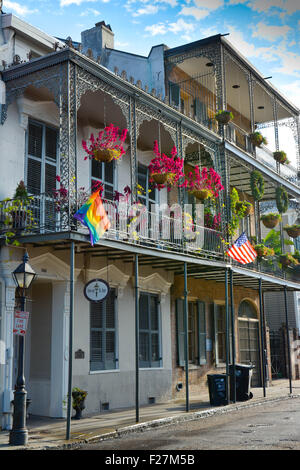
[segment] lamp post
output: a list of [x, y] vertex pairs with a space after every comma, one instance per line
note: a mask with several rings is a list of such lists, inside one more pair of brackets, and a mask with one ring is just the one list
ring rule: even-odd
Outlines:
[[[28, 441], [28, 431], [26, 428], [26, 401], [27, 393], [25, 389], [24, 362], [24, 341], [25, 339], [23, 335], [19, 335], [18, 367], [18, 374], [14, 394], [14, 403], [13, 426], [9, 436], [9, 445], [26, 445]], [[26, 289], [28, 289], [35, 278], [36, 274], [28, 262], [29, 258], [28, 254], [26, 251], [23, 257], [23, 261], [12, 274], [14, 280], [21, 293], [21, 311], [24, 311], [25, 307], [26, 293]]]

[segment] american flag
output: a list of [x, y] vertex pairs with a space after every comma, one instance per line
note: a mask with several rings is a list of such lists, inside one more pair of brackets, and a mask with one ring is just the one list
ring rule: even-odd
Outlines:
[[242, 264], [247, 264], [253, 262], [257, 255], [256, 251], [254, 249], [247, 238], [247, 237], [244, 231], [240, 236], [234, 243], [232, 246], [226, 253], [229, 256]]

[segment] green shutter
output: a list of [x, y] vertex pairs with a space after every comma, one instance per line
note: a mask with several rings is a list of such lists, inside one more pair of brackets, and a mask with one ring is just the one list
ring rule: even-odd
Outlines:
[[169, 82], [169, 89], [170, 101], [170, 105], [173, 105], [179, 107], [180, 103], [180, 87], [178, 84], [171, 82]]
[[185, 351], [184, 346], [185, 342], [184, 315], [184, 300], [182, 299], [176, 299], [176, 320], [177, 342], [177, 355], [178, 365], [184, 367], [185, 363]]
[[205, 303], [201, 301], [197, 301], [198, 323], [198, 348], [199, 364], [201, 365], [206, 364], [207, 361], [206, 356], [206, 322]]
[[218, 305], [214, 303], [213, 306], [213, 324], [214, 344], [214, 355], [215, 365], [218, 365], [219, 362], [218, 357], [218, 321], [219, 307]]

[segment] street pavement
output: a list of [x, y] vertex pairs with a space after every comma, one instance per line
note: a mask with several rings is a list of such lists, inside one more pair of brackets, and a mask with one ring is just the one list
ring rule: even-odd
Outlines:
[[0, 450], [61, 450], [78, 448], [83, 444], [97, 442], [143, 431], [147, 429], [155, 428], [178, 423], [197, 420], [201, 418], [209, 419], [213, 416], [224, 414], [269, 403], [300, 398], [300, 381], [293, 381], [291, 395], [288, 380], [277, 380], [265, 389], [266, 393], [264, 398], [263, 388], [252, 388], [253, 397], [250, 401], [231, 403], [226, 406], [215, 407], [210, 405], [208, 391], [197, 395], [190, 393], [190, 412], [185, 411], [185, 396], [183, 392], [176, 398], [165, 403], [160, 403], [139, 407], [139, 423], [136, 423], [136, 412], [134, 408], [102, 412], [96, 415], [88, 416], [83, 413], [83, 418], [79, 420], [71, 420], [71, 426], [70, 439], [66, 440], [66, 430], [67, 424], [66, 419], [59, 419], [40, 417], [30, 415], [27, 424], [29, 435], [27, 447], [9, 445], [9, 431], [0, 431]]

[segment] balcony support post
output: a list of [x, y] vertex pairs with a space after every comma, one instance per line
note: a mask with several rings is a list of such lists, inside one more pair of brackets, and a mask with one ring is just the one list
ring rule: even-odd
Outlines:
[[285, 309], [286, 329], [287, 346], [288, 362], [288, 366], [289, 382], [290, 394], [292, 394], [292, 379], [291, 360], [291, 350], [290, 346], [289, 327], [288, 313], [287, 294], [287, 288], [288, 287], [284, 286], [284, 299]]
[[189, 348], [188, 339], [188, 301], [187, 278], [187, 264], [188, 263], [184, 262], [184, 318], [185, 340], [185, 369], [186, 391], [186, 412], [190, 411], [189, 410], [189, 371], [188, 367], [189, 361], [188, 352]]
[[264, 338], [265, 334], [264, 327], [264, 318], [263, 303], [262, 280], [263, 279], [259, 278], [259, 299], [260, 321], [260, 325], [261, 331], [260, 335], [261, 343], [261, 380], [263, 388], [263, 396], [266, 397], [266, 352]]
[[231, 320], [232, 342], [232, 371], [233, 377], [232, 381], [233, 387], [233, 392], [232, 394], [233, 402], [236, 403], [236, 377], [235, 373], [236, 369], [235, 368], [236, 360], [235, 339], [235, 328], [234, 307], [234, 302], [233, 281], [233, 272], [231, 268], [230, 273], [230, 287], [231, 309]]

